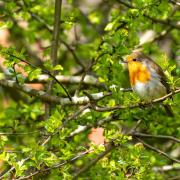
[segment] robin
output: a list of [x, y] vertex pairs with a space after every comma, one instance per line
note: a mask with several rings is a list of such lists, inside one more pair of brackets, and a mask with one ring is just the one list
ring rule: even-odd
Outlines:
[[[168, 84], [167, 85], [166, 77], [161, 67], [150, 58], [144, 55], [143, 53], [139, 52], [135, 52], [128, 56], [127, 55], [127, 59], [129, 74], [131, 86], [134, 92], [138, 94], [140, 98], [146, 101], [150, 101], [161, 97], [167, 95], [165, 94], [170, 93], [170, 88]], [[173, 116], [172, 108], [168, 105], [163, 105], [169, 116]]]

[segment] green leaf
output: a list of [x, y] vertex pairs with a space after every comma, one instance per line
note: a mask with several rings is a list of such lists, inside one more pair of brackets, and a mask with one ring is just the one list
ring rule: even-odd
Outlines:
[[29, 80], [31, 81], [38, 78], [38, 77], [41, 73], [41, 69], [37, 68], [39, 69], [32, 70], [28, 75]]
[[57, 66], [53, 67], [54, 72], [55, 70], [59, 70], [62, 71], [63, 69], [64, 68], [60, 65], [55, 65]]
[[55, 110], [55, 111], [45, 123], [45, 127], [47, 131], [53, 133], [62, 123], [62, 119], [64, 118], [65, 114], [62, 112], [57, 111], [59, 110]]

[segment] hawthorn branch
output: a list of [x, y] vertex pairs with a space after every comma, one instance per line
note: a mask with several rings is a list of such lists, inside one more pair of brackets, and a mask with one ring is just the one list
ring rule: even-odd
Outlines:
[[[82, 76], [71, 76], [65, 75], [67, 76], [61, 75], [56, 75], [55, 78], [60, 82], [64, 84], [76, 84], [80, 83]], [[98, 79], [93, 76], [89, 75], [86, 75], [84, 79], [83, 84], [90, 85], [98, 86], [102, 86], [103, 87], [104, 85], [98, 81]], [[39, 75], [33, 82], [38, 82], [43, 83], [47, 82], [50, 78], [50, 76], [45, 74], [41, 74], [43, 75]], [[30, 81], [29, 81], [25, 79], [25, 82], [30, 83]]]
[[[113, 114], [114, 115], [111, 115], [96, 122], [97, 123], [87, 125], [85, 126], [80, 127], [82, 128], [77, 129], [70, 134], [71, 135], [66, 138], [69, 139], [75, 136], [76, 135], [81, 133], [94, 127], [101, 126], [105, 124], [106, 123], [108, 123], [114, 120], [116, 120], [117, 116]], [[120, 119], [123, 120], [125, 119]]]
[[54, 133], [50, 135], [42, 142], [41, 146], [43, 146], [48, 143], [51, 138], [55, 135], [58, 134], [61, 129], [66, 126], [66, 125], [70, 120], [75, 119], [77, 118], [79, 114], [80, 114], [85, 110], [89, 108], [89, 104], [85, 105], [85, 106], [81, 108], [68, 118], [63, 122], [63, 124], [56, 129], [55, 133]]
[[[64, 162], [53, 166], [42, 170], [39, 170], [25, 177], [18, 178], [18, 180], [23, 179], [29, 179], [29, 178], [34, 176], [40, 173], [51, 170], [51, 169], [58, 168], [68, 163], [73, 162], [78, 159], [82, 157], [84, 155], [90, 152], [88, 151], [84, 151], [86, 152], [81, 153], [77, 156], [76, 156], [73, 158], [69, 160], [65, 161]], [[87, 105], [83, 107], [78, 111], [77, 111], [66, 120], [63, 124], [64, 125], [69, 121], [72, 119], [78, 118], [77, 117], [78, 115], [86, 109], [88, 108], [88, 105]], [[54, 133], [47, 137], [41, 144], [41, 146], [45, 146], [49, 140], [50, 140], [52, 136], [58, 133], [58, 132], [62, 127], [61, 125], [57, 130], [58, 130], [58, 131]], [[6, 172], [6, 173], [1, 176], [0, 175], [0, 179], [1, 179], [8, 173], [14, 170], [16, 168], [12, 167]], [[25, 162], [31, 158], [31, 155], [26, 158], [22, 160], [21, 161]], [[11, 135], [14, 133], [1, 133], [7, 135]], [[26, 135], [26, 133], [16, 133], [19, 135]], [[32, 133], [34, 133], [33, 131]]]
[[81, 174], [88, 170], [100, 160], [106, 155], [114, 148], [116, 147], [114, 146], [113, 142], [111, 142], [106, 146], [106, 150], [98, 155], [97, 154], [96, 158], [93, 159], [85, 166], [76, 173], [73, 178], [74, 180], [78, 178]]
[[144, 14], [144, 18], [145, 17], [149, 19], [153, 22], [155, 23], [159, 23], [164, 25], [169, 26], [176, 29], [180, 29], [180, 25], [178, 23], [174, 24], [176, 23], [171, 23], [173, 22], [168, 19], [164, 20], [157, 19], [146, 14]]
[[147, 107], [153, 105], [151, 104], [156, 104], [162, 102], [168, 98], [173, 96], [174, 95], [178, 93], [180, 93], [180, 88], [179, 88], [174, 91], [160, 98], [155, 99], [150, 102], [146, 102], [142, 104], [142, 103], [135, 104], [127, 106], [123, 106], [119, 105], [112, 107], [103, 107], [95, 106], [91, 106], [91, 110], [92, 109], [99, 112], [103, 112], [112, 111], [126, 109], [132, 109], [142, 107], [142, 106]]
[[79, 154], [80, 155], [75, 156], [72, 158], [63, 162], [57, 164], [53, 166], [43, 169], [38, 170], [33, 173], [32, 173], [29, 175], [14, 179], [15, 180], [22, 180], [29, 179], [33, 177], [38, 174], [49, 171], [53, 169], [56, 169], [61, 167], [69, 163], [73, 163], [73, 162], [89, 153], [89, 151], [86, 151]]
[[32, 134], [41, 133], [41, 131], [35, 131], [31, 132], [24, 132], [26, 133], [20, 132], [15, 133], [7, 132], [0, 132], [0, 135], [13, 136], [21, 136], [28, 135]]
[[164, 165], [166, 166], [158, 167], [153, 167], [153, 171], [158, 172], [164, 172], [177, 170], [178, 172], [180, 169], [180, 167], [177, 166], [177, 167], [174, 165]]
[[[116, 146], [114, 143], [114, 140], [113, 140], [107, 144], [105, 144], [105, 146], [106, 150], [98, 155], [97, 154], [96, 158], [92, 159], [87, 165], [82, 168], [75, 174], [73, 179], [77, 179], [80, 175], [88, 170], [100, 160], [111, 151], [115, 148], [120, 146], [121, 145]], [[137, 128], [140, 125], [141, 121], [140, 119], [131, 129], [130, 132]], [[113, 116], [109, 116], [109, 119], [107, 119], [108, 121], [113, 118]], [[105, 122], [107, 121], [102, 121]]]
[[48, 75], [50, 76], [48, 77], [50, 77], [56, 81], [62, 88], [68, 97], [70, 101], [71, 100], [71, 96], [70, 95], [66, 89], [60, 81], [52, 74], [51, 73], [51, 72], [40, 67], [38, 67], [31, 63], [17, 56], [15, 56], [15, 55], [8, 52], [3, 52], [1, 53], [6, 54], [19, 60], [22, 62], [23, 62], [35, 69], [40, 68], [42, 72]]
[[129, 134], [135, 137], [151, 138], [164, 139], [168, 139], [174, 141], [178, 143], [180, 143], [180, 139], [178, 139], [172, 136], [164, 135], [157, 135], [147, 134], [134, 132]]
[[[4, 179], [5, 176], [15, 170], [15, 169], [14, 165], [13, 167], [9, 167], [11, 168], [5, 172], [5, 173], [0, 176], [0, 179]], [[28, 157], [26, 158], [21, 160], [21, 163], [23, 163], [30, 159], [30, 157]]]
[[[26, 85], [20, 85], [15, 82], [16, 81], [6, 80], [2, 80], [4, 79], [0, 80], [0, 85], [5, 87], [14, 88], [27, 94], [30, 96], [32, 96], [37, 97], [43, 101], [48, 102], [50, 102], [63, 105], [84, 105], [90, 103], [90, 101], [88, 97], [86, 96], [76, 97], [72, 97], [72, 101], [68, 98], [59, 98], [58, 96], [54, 96], [50, 95], [43, 91], [36, 90], [31, 88]], [[173, 96], [178, 93], [180, 93], [180, 89], [179, 86], [176, 90], [160, 98], [156, 99], [151, 102], [132, 104], [134, 105], [124, 106], [119, 105], [112, 107], [107, 107], [91, 106], [90, 108], [96, 111], [102, 112], [109, 111], [121, 110], [126, 109], [130, 109], [142, 107], [142, 105], [146, 107], [150, 106], [153, 104], [159, 103], [162, 102], [168, 98]], [[113, 93], [111, 92], [98, 92], [100, 93], [91, 94], [92, 98], [96, 101], [98, 101], [107, 96], [109, 96]], [[121, 91], [127, 91], [127, 89], [123, 89], [122, 87]]]
[[[148, 18], [150, 20], [155, 23], [163, 24], [164, 25], [169, 26], [176, 29], [180, 29], [180, 24], [178, 23], [173, 23], [173, 22], [168, 19], [170, 18], [168, 18], [164, 20], [157, 19], [148, 15], [149, 14], [144, 13], [144, 17]], [[129, 3], [126, 2], [121, 0], [117, 0], [119, 3], [127, 7], [127, 8], [134, 9], [138, 9], [138, 8]]]
[[137, 49], [142, 47], [144, 44], [148, 43], [152, 43], [161, 39], [167, 35], [167, 34], [173, 30], [173, 29], [174, 28], [170, 27], [160, 33], [158, 34], [153, 35], [152, 39], [148, 37], [148, 39], [146, 39], [142, 44], [140, 41], [140, 44], [135, 46], [136, 49], [137, 47]]
[[170, 156], [166, 153], [159, 149], [154, 147], [155, 146], [152, 146], [149, 144], [143, 141], [143, 140], [136, 137], [136, 139], [142, 143], [143, 145], [152, 150], [161, 155], [162, 155], [170, 160], [174, 162], [180, 163], [180, 160], [174, 158]]
[[75, 97], [76, 96], [78, 95], [84, 80], [87, 74], [91, 69], [93, 66], [98, 60], [98, 59], [102, 57], [105, 53], [103, 53], [99, 54], [96, 58], [92, 58], [91, 63], [86, 67], [84, 72], [82, 76], [78, 87], [75, 93]]

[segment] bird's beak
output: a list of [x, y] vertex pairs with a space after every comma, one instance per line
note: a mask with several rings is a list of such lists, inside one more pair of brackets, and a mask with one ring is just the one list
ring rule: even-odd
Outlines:
[[125, 64], [128, 63], [126, 59], [128, 58], [123, 56], [119, 61], [119, 63]]
[[124, 58], [120, 58], [119, 63], [119, 65], [120, 63], [125, 71], [127, 69], [127, 65], [128, 61], [127, 63], [126, 58], [122, 57]]
[[129, 63], [125, 60], [123, 60], [122, 63]]

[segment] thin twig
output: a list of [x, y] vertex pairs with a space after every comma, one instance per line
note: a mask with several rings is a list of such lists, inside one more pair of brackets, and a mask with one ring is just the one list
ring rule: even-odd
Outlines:
[[135, 132], [133, 132], [129, 134], [136, 137], [152, 138], [163, 139], [167, 139], [172, 140], [178, 143], [180, 143], [180, 139], [178, 139], [172, 136], [164, 135], [157, 135], [147, 134]]
[[[170, 19], [163, 20], [157, 19], [148, 15], [148, 14], [145, 13], [143, 14], [144, 16], [145, 17], [156, 23], [159, 23], [164, 25], [171, 26], [173, 28], [180, 29], [180, 26], [177, 22], [176, 24], [169, 20]], [[138, 7], [133, 6], [133, 5], [121, 0], [116, 0], [121, 4], [122, 4], [128, 8], [134, 9], [138, 9]]]
[[87, 105], [83, 107], [79, 110], [77, 111], [63, 122], [63, 124], [56, 129], [54, 133], [50, 135], [42, 142], [41, 146], [43, 146], [49, 142], [52, 137], [58, 133], [59, 133], [60, 130], [65, 127], [70, 120], [76, 119], [78, 115], [82, 113], [82, 112], [88, 108], [89, 108], [89, 104], [87, 104]]
[[118, 110], [122, 109], [126, 109], [130, 108], [128, 109], [138, 108], [144, 106], [144, 107], [149, 106], [153, 104], [155, 104], [161, 102], [162, 102], [168, 98], [171, 97], [176, 94], [180, 92], [180, 89], [179, 89], [175, 90], [175, 91], [168, 94], [160, 98], [158, 98], [150, 102], [142, 103], [144, 104], [140, 103], [136, 104], [127, 106], [123, 106], [119, 105], [118, 107], [118, 105], [113, 107], [107, 107], [91, 106], [91, 110], [92, 109], [99, 112], [104, 112]]
[[82, 76], [81, 80], [77, 89], [75, 93], [75, 96], [78, 96], [80, 90], [84, 80], [87, 74], [93, 66], [96, 62], [97, 64], [97, 62], [102, 56], [106, 54], [107, 53], [103, 53], [99, 54], [96, 58], [92, 58], [91, 62], [86, 68]]
[[152, 146], [149, 144], [145, 142], [141, 139], [136, 137], [136, 139], [142, 143], [143, 145], [152, 150], [160, 154], [161, 155], [165, 156], [165, 157], [174, 162], [180, 163], [180, 160], [174, 158], [170, 156], [166, 153], [159, 149], [154, 147], [155, 146]]
[[56, 81], [62, 88], [70, 100], [71, 100], [71, 97], [66, 89], [60, 81], [52, 74], [47, 70], [44, 69], [40, 67], [38, 67], [31, 63], [19, 57], [14, 55], [15, 54], [11, 54], [8, 52], [1, 52], [3, 53], [13, 57], [21, 61], [22, 62], [26, 63], [27, 64], [33, 68], [36, 69], [38, 68], [41, 69], [42, 72], [48, 75]]
[[[0, 175], [0, 179], [4, 179], [5, 176], [9, 173], [15, 170], [15, 167], [11, 167], [10, 169], [5, 172], [1, 177]], [[26, 158], [21, 160], [21, 163], [25, 163], [24, 162], [30, 159], [30, 156]]]
[[100, 160], [106, 155], [115, 147], [113, 143], [111, 142], [106, 146], [106, 150], [98, 155], [97, 154], [96, 158], [93, 159], [85, 166], [76, 173], [73, 178], [74, 180], [78, 178], [81, 174], [88, 170]]
[[33, 131], [33, 132], [19, 133], [14, 133], [4, 132], [0, 132], [0, 135], [12, 136], [16, 136], [19, 135], [21, 135], [19, 136], [24, 135], [22, 136], [32, 134], [41, 133], [41, 131]]
[[[73, 131], [67, 138], [68, 139], [69, 139], [75, 136], [76, 135], [88, 130], [94, 127], [101, 126], [105, 124], [106, 123], [108, 123], [114, 120], [118, 120], [115, 118], [118, 117], [114, 114], [111, 115], [105, 118], [99, 120], [95, 123], [93, 124], [89, 124], [85, 126], [84, 126], [78, 130]], [[120, 120], [126, 120], [124, 119], [117, 119]]]
[[84, 69], [85, 69], [85, 66], [84, 65], [78, 57], [75, 52], [71, 47], [71, 46], [66, 43], [63, 39], [60, 39], [60, 40], [65, 47], [67, 48], [74, 58], [77, 63]]
[[56, 169], [61, 167], [69, 163], [71, 163], [75, 161], [80, 158], [89, 153], [89, 151], [84, 151], [86, 152], [83, 152], [76, 156], [70, 159], [55, 165], [44, 169], [38, 170], [33, 173], [30, 174], [30, 175], [14, 179], [15, 180], [22, 180], [29, 179], [34, 176], [41, 173], [52, 170], [52, 169]]
[[132, 128], [131, 128], [127, 134], [130, 135], [139, 127], [142, 122], [142, 121], [143, 120], [139, 119]]
[[157, 172], [161, 172], [172, 171], [176, 170], [176, 171], [180, 170], [180, 167], [177, 166], [177, 167], [174, 165], [164, 165], [166, 166], [158, 167], [153, 167], [153, 171]]

